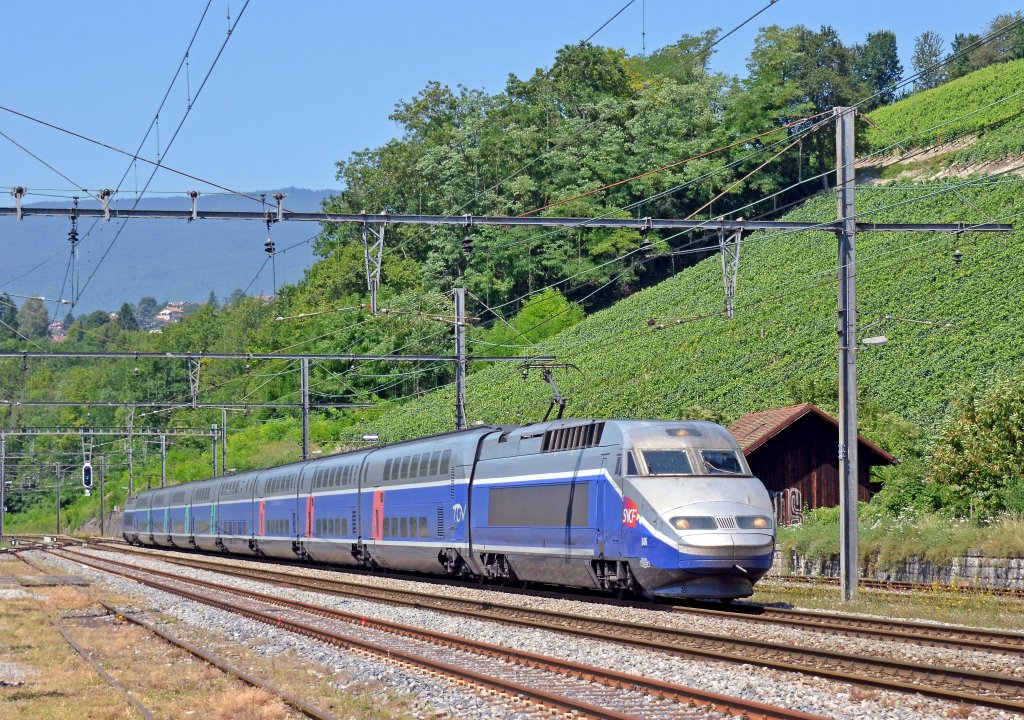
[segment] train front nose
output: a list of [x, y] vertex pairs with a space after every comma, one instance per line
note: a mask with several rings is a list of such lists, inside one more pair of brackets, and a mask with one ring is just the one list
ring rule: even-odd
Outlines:
[[[719, 528], [713, 531], [682, 532], [677, 546], [680, 554], [679, 563], [680, 569], [689, 569], [696, 573], [707, 571], [717, 572], [732, 570], [742, 574], [763, 574], [771, 565], [774, 548], [774, 537], [770, 531], [748, 530], [737, 528]], [[724, 518], [714, 518], [718, 522]]]
[[742, 503], [711, 502], [686, 505], [665, 513], [664, 518], [677, 534], [678, 569], [686, 574], [686, 580], [657, 590], [655, 594], [679, 597], [739, 597], [752, 595], [753, 584], [771, 568], [775, 543], [772, 519], [759, 506]]

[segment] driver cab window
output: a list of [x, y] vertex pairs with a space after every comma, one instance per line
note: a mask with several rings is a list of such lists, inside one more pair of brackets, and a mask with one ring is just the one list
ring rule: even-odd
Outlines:
[[627, 453], [627, 475], [639, 475], [633, 453], [632, 451]]
[[643, 457], [650, 475], [692, 475], [693, 471], [688, 454], [685, 450], [673, 449], [675, 450], [643, 450]]
[[702, 450], [701, 454], [706, 470], [710, 474], [720, 474], [741, 475], [745, 473], [742, 465], [736, 452], [731, 450]]

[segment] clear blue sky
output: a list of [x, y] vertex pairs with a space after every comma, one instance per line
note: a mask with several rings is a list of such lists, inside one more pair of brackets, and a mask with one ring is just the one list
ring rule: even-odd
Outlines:
[[[500, 91], [510, 71], [522, 77], [549, 66], [556, 49], [589, 35], [624, 5], [627, 0], [517, 0], [513, 2], [369, 2], [252, 0], [168, 156], [167, 164], [239, 190], [288, 186], [336, 187], [334, 162], [363, 147], [379, 145], [395, 135], [396, 127], [386, 118], [398, 100], [414, 96], [430, 80]], [[152, 118], [205, 6], [205, 0], [150, 2], [127, 0], [87, 3], [59, 0], [43, 3], [5, 3], [0, 39], [4, 76], [0, 103], [134, 152]], [[833, 25], [846, 43], [860, 42], [868, 32], [885, 28], [896, 32], [906, 69], [915, 36], [928, 29], [939, 32], [949, 46], [955, 31], [980, 31], [992, 16], [1017, 9], [1014, 2], [995, 0], [964, 2], [909, 0], [855, 0], [842, 3], [817, 0], [780, 0], [748, 26], [722, 43], [712, 63], [718, 71], [741, 74], [758, 27], [765, 25]], [[637, 0], [592, 41], [640, 54], [644, 28], [647, 52], [710, 27], [730, 28], [764, 5], [766, 0], [737, 0], [717, 3], [676, 0]], [[127, 167], [126, 159], [0, 112], [0, 129], [86, 188], [114, 187]], [[214, 56], [244, 0], [213, 0], [190, 57], [189, 82], [193, 95]], [[68, 183], [0, 136], [0, 188], [20, 184], [32, 190], [68, 187]], [[158, 124], [160, 152], [185, 111], [187, 88], [183, 78], [174, 88]], [[186, 191], [198, 183], [161, 173], [150, 187], [155, 190]], [[154, 134], [141, 153], [154, 158], [159, 150]], [[143, 186], [149, 170], [139, 165], [137, 188]], [[136, 188], [133, 172], [124, 187]]]

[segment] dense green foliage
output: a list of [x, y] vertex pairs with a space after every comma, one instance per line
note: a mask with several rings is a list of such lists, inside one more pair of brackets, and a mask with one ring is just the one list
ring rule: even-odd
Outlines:
[[1019, 376], [1001, 377], [972, 389], [969, 394], [956, 399], [940, 426], [931, 450], [928, 480], [943, 486], [947, 498], [944, 506], [958, 513], [987, 516], [1000, 511], [1024, 512], [1024, 379]]

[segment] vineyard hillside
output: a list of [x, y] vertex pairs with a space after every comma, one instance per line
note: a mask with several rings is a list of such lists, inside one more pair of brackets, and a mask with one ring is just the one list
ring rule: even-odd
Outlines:
[[[749, 411], [808, 399], [835, 411], [837, 366], [836, 303], [837, 250], [834, 234], [763, 232], [750, 235], [742, 245], [734, 319], [725, 319], [721, 260], [716, 253], [673, 278], [616, 304], [535, 348], [579, 369], [557, 372], [556, 383], [569, 400], [568, 414], [577, 417], [642, 417], [675, 418], [703, 415], [727, 421]], [[1017, 258], [1024, 231], [964, 235], [864, 232], [858, 237], [858, 324], [865, 336], [888, 336], [887, 344], [858, 353], [861, 400], [930, 430], [953, 396], [998, 371], [1019, 367], [1024, 354], [1024, 330], [1019, 313], [1024, 297]], [[942, 186], [860, 186], [856, 196], [862, 220], [884, 222], [1013, 222], [1024, 209], [1024, 197], [1017, 179], [986, 182], [949, 182]], [[470, 373], [467, 395], [469, 421], [506, 423], [539, 420], [547, 407], [550, 393], [537, 374], [524, 379], [519, 369], [503, 365]], [[374, 428], [388, 441], [451, 428], [454, 396], [450, 386], [378, 416]], [[792, 220], [823, 221], [834, 219], [835, 199], [822, 195], [788, 216]], [[960, 264], [953, 261], [956, 248], [963, 253]]]
[[949, 168], [962, 171], [987, 172], [992, 170], [978, 165], [1019, 158], [1024, 152], [1024, 59], [989, 66], [935, 88], [915, 94], [871, 113], [864, 138], [868, 149], [893, 159], [910, 170], [920, 170], [919, 161], [904, 157], [904, 151], [916, 149], [915, 155], [927, 157], [929, 168], [938, 171]]

